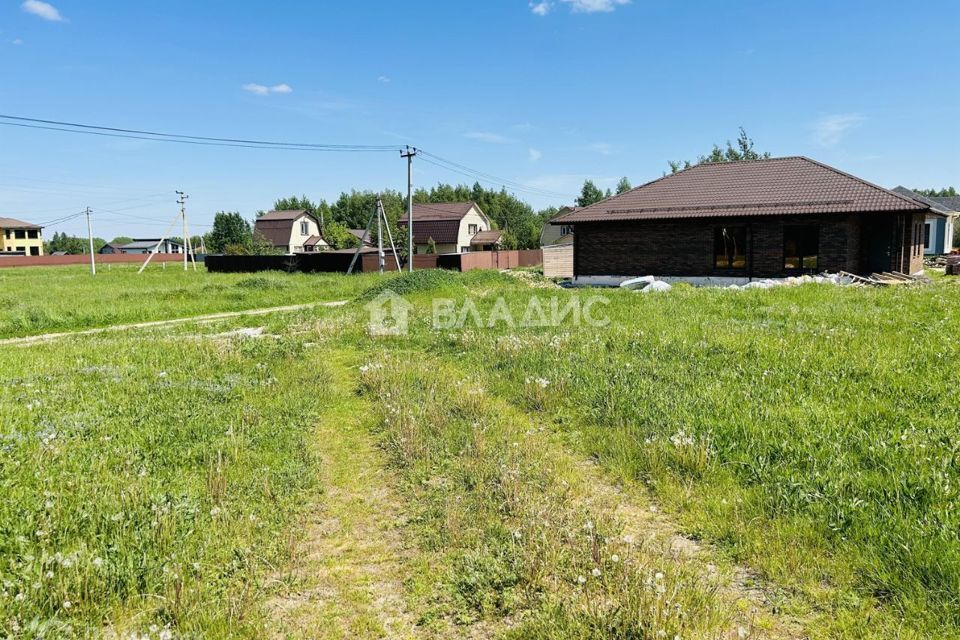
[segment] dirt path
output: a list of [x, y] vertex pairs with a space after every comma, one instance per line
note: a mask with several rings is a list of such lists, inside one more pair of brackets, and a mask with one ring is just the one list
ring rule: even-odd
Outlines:
[[48, 341], [70, 337], [97, 334], [107, 332], [168, 326], [193, 322], [205, 322], [247, 316], [257, 316], [280, 312], [287, 312], [320, 307], [337, 307], [347, 304], [347, 300], [320, 302], [217, 313], [181, 318], [114, 325], [74, 331], [42, 334], [30, 336], [0, 339], [0, 345], [22, 345]]
[[730, 630], [730, 637], [768, 638], [772, 640], [802, 640], [808, 637], [800, 620], [777, 613], [775, 589], [762, 581], [756, 573], [745, 567], [718, 562], [716, 552], [708, 546], [681, 534], [677, 524], [659, 511], [656, 504], [643, 488], [617, 485], [611, 482], [601, 468], [592, 461], [577, 458], [574, 462], [588, 490], [583, 499], [589, 503], [606, 505], [623, 525], [625, 535], [663, 549], [665, 555], [677, 561], [692, 564], [709, 580], [718, 584], [718, 595], [728, 601], [731, 607], [739, 613], [737, 627]]
[[324, 391], [339, 396], [335, 407], [323, 416], [316, 432], [316, 446], [321, 459], [321, 481], [324, 492], [321, 503], [306, 522], [291, 565], [277, 580], [278, 593], [267, 605], [273, 622], [272, 635], [277, 638], [379, 638], [402, 639], [417, 637], [416, 620], [407, 608], [403, 583], [410, 554], [403, 544], [401, 529], [406, 522], [400, 500], [392, 488], [398, 485], [368, 429], [370, 412], [365, 400], [351, 394], [349, 382], [352, 378], [343, 362], [336, 362], [334, 388]]
[[[647, 490], [640, 485], [625, 485], [613, 482], [599, 465], [572, 452], [557, 434], [547, 440], [554, 455], [574, 472], [570, 483], [575, 501], [594, 514], [612, 514], [623, 527], [623, 534], [646, 548], [658, 550], [668, 562], [684, 565], [700, 576], [705, 584], [713, 585], [728, 611], [733, 612], [731, 626], [724, 637], [778, 640], [804, 640], [808, 638], [801, 620], [780, 613], [775, 603], [780, 597], [773, 585], [766, 584], [749, 568], [724, 562], [716, 551], [707, 545], [683, 535], [677, 523], [661, 512]], [[513, 416], [520, 429], [538, 429], [541, 418], [505, 400], [499, 400], [501, 415]]]

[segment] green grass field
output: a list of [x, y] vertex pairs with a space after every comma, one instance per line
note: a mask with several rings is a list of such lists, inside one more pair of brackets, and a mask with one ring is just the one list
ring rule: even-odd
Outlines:
[[138, 264], [101, 265], [95, 278], [84, 266], [16, 268], [0, 268], [0, 338], [91, 328], [127, 323], [160, 320], [197, 315], [349, 298], [370, 281], [369, 276], [346, 278], [332, 274], [311, 275], [274, 273], [248, 274], [210, 274], [200, 265], [197, 271], [183, 271], [181, 265], [151, 265], [141, 274], [137, 275]]
[[[0, 310], [6, 336], [261, 305], [300, 303], [293, 293], [308, 291], [314, 300], [357, 299], [345, 307], [84, 337], [7, 349], [0, 356], [0, 492], [0, 635], [83, 636], [110, 631], [221, 637], [275, 635], [276, 597], [292, 589], [286, 566], [302, 562], [296, 541], [311, 538], [303, 518], [325, 508], [344, 521], [360, 504], [337, 502], [343, 492], [375, 492], [401, 512], [402, 549], [383, 548], [404, 576], [400, 597], [419, 637], [597, 638], [718, 637], [907, 638], [960, 638], [960, 401], [951, 376], [960, 348], [955, 322], [960, 286], [944, 277], [927, 287], [864, 289], [819, 286], [736, 292], [678, 287], [664, 294], [536, 288], [502, 274], [425, 272], [381, 282], [375, 277], [174, 274], [168, 269], [147, 279], [146, 297], [163, 301], [142, 310], [125, 302], [112, 317], [82, 315], [83, 306], [29, 292], [33, 301]], [[323, 475], [330, 433], [352, 410], [370, 418], [349, 433], [378, 447], [397, 482]], [[394, 620], [377, 620], [378, 599], [317, 599], [314, 620], [352, 620], [342, 629], [315, 624], [317, 637], [385, 637]], [[534, 300], [564, 304], [602, 295], [608, 325], [523, 327], [488, 321], [492, 313], [522, 318]], [[365, 304], [387, 287], [414, 303], [409, 336], [368, 337]], [[49, 281], [49, 289], [107, 296], [144, 286], [130, 273], [103, 279], [103, 295], [77, 271], [44, 269], [10, 273], [13, 282]], [[631, 535], [655, 506], [682, 534], [707, 544], [703, 561], [670, 554], [653, 537], [641, 544]], [[436, 297], [474, 304], [485, 325], [433, 329], [430, 306]], [[740, 567], [753, 573], [768, 602], [759, 615], [725, 582]], [[323, 589], [322, 576], [298, 576], [297, 593]], [[169, 292], [218, 287], [201, 302]], [[263, 328], [259, 339], [229, 333], [240, 325]], [[346, 549], [346, 530], [324, 543], [323, 549]], [[31, 310], [52, 324], [18, 325]], [[337, 584], [361, 578], [345, 569]]]

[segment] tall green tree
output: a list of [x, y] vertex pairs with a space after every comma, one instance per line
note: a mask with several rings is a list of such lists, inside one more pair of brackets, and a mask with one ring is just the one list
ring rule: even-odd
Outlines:
[[630, 180], [626, 177], [622, 177], [618, 182], [616, 188], [616, 192], [618, 195], [626, 192], [631, 190], [632, 186]]
[[955, 197], [959, 195], [957, 191], [953, 186], [940, 189], [912, 189], [916, 194], [928, 197]]
[[334, 220], [326, 222], [323, 234], [324, 241], [328, 243], [332, 249], [336, 250], [350, 248], [355, 248], [360, 242], [358, 238], [349, 232], [348, 228], [344, 224]]
[[[70, 236], [63, 232], [54, 234], [46, 244], [45, 249], [45, 253], [50, 253], [62, 251], [72, 255], [77, 255], [84, 254], [89, 252], [89, 242], [86, 237]], [[98, 251], [106, 242], [100, 238], [94, 238], [94, 251]]]
[[213, 253], [226, 253], [229, 246], [232, 252], [238, 252], [238, 248], [245, 248], [248, 252], [252, 247], [253, 238], [251, 224], [237, 212], [221, 212], [215, 214], [212, 231], [206, 237], [207, 250]]
[[668, 161], [672, 173], [700, 164], [737, 161], [765, 159], [771, 157], [769, 152], [759, 152], [755, 150], [753, 141], [747, 134], [744, 128], [740, 126], [737, 141], [735, 146], [728, 140], [724, 149], [714, 143], [712, 150], [706, 155], [699, 156], [696, 161]]
[[584, 207], [591, 205], [602, 200], [606, 197], [605, 193], [589, 179], [585, 181], [581, 190], [581, 194], [576, 200], [577, 206]]

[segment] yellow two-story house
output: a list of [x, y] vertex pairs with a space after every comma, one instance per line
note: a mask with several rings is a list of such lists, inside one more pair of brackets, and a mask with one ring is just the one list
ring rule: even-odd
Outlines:
[[0, 217], [0, 250], [4, 253], [18, 253], [30, 256], [43, 256], [42, 226], [36, 225], [12, 218]]

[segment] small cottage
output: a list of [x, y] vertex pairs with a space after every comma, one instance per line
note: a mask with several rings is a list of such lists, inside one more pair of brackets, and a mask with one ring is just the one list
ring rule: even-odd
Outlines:
[[[472, 250], [473, 240], [478, 233], [491, 230], [492, 226], [490, 221], [475, 202], [456, 202], [454, 203], [434, 203], [414, 204], [413, 211], [415, 253], [422, 254], [431, 252], [439, 254], [450, 253], [465, 253]], [[398, 221], [399, 227], [406, 232], [407, 221], [405, 213]], [[498, 244], [499, 236], [492, 242], [486, 242], [485, 245]]]
[[296, 253], [318, 251], [328, 246], [321, 236], [319, 223], [313, 215], [304, 210], [284, 210], [282, 211], [271, 211], [259, 217], [255, 222], [254, 231], [262, 236], [276, 248], [286, 253]]

